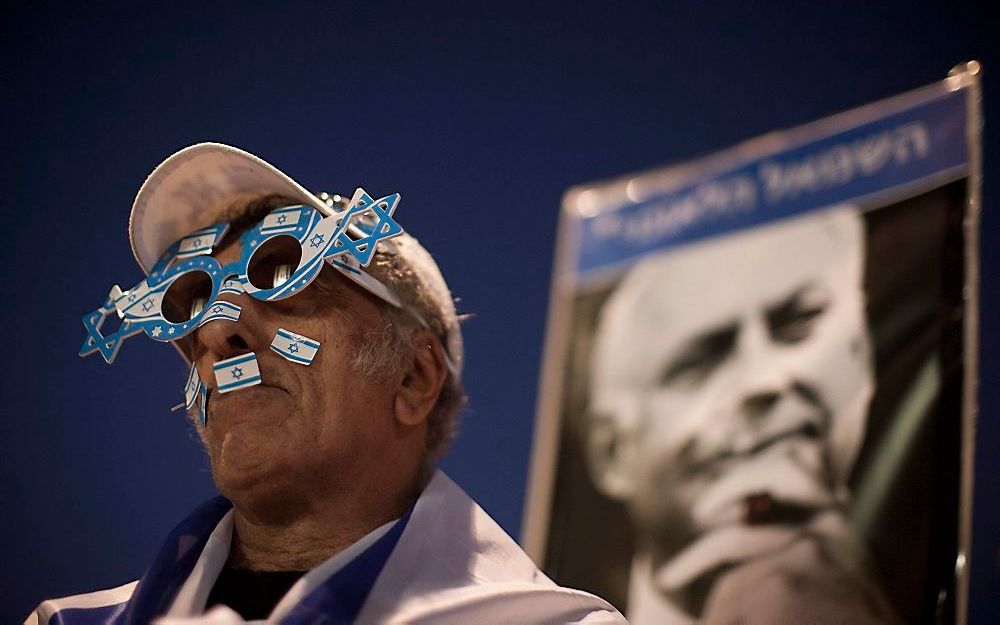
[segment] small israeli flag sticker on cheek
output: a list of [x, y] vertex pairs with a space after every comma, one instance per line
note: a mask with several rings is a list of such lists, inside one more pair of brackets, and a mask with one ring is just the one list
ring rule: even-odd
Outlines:
[[320, 346], [319, 342], [304, 336], [279, 328], [270, 346], [272, 350], [291, 362], [307, 365], [311, 364]]
[[222, 320], [237, 321], [241, 311], [241, 307], [235, 304], [222, 300], [218, 300], [209, 307], [205, 316], [199, 323], [198, 328], [211, 321]]
[[225, 393], [256, 385], [261, 383], [259, 368], [255, 353], [241, 355], [215, 363], [213, 367], [217, 383], [217, 392]]

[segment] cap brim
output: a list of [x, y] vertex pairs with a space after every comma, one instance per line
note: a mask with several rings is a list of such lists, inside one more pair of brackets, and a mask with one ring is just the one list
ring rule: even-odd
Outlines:
[[132, 250], [139, 264], [146, 273], [170, 245], [185, 235], [217, 222], [236, 199], [278, 194], [314, 207], [325, 214], [331, 209], [318, 198], [275, 167], [254, 155], [234, 147], [217, 143], [201, 143], [183, 149], [170, 156], [154, 169], [137, 193], [130, 216], [129, 231]]

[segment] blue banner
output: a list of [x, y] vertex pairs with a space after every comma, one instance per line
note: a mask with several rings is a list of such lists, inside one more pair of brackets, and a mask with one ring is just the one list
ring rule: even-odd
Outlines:
[[739, 162], [714, 175], [698, 174], [668, 193], [586, 211], [578, 223], [579, 233], [575, 269], [583, 278], [588, 273], [607, 270], [656, 251], [844, 202], [858, 203], [866, 197], [932, 178], [962, 175], [967, 165], [967, 90], [944, 93], [865, 123], [847, 124], [813, 140]]

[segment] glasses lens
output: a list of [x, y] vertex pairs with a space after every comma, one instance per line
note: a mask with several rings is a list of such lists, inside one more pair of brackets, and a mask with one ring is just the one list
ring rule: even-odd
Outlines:
[[249, 260], [246, 271], [249, 282], [256, 288], [261, 290], [276, 288], [286, 281], [299, 265], [302, 251], [299, 241], [290, 235], [279, 235], [271, 238], [263, 243], [254, 251]]
[[[193, 270], [183, 274], [170, 285], [164, 295], [162, 306], [162, 312], [164, 319], [171, 323], [183, 323], [191, 319], [199, 313], [205, 302], [211, 295], [213, 286], [211, 276], [203, 270]], [[195, 306], [201, 300], [201, 306]]]

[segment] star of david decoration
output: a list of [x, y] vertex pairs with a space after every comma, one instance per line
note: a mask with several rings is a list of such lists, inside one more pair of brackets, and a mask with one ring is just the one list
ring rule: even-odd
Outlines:
[[117, 314], [115, 305], [111, 298], [107, 298], [101, 307], [83, 316], [82, 321], [87, 333], [85, 340], [79, 352], [80, 357], [84, 357], [96, 351], [100, 353], [106, 362], [110, 364], [116, 356], [122, 342], [127, 338], [141, 331], [141, 327], [136, 327], [130, 322], [123, 320], [117, 331], [107, 335], [102, 334], [101, 329], [106, 319], [113, 313]]
[[288, 348], [289, 351], [293, 353], [297, 353], [299, 351], [299, 347], [297, 343], [291, 343]]
[[148, 299], [142, 304], [141, 308], [142, 308], [143, 312], [148, 312], [153, 306], [152, 301], [151, 303]]
[[241, 368], [237, 367], [235, 367], [232, 372], [232, 375], [234, 379], [238, 380], [243, 376], [243, 372]]
[[325, 237], [319, 233], [315, 233], [309, 240], [312, 248], [316, 248], [320, 246], [325, 241]]
[[[338, 246], [351, 254], [365, 267], [369, 264], [380, 241], [388, 239], [403, 233], [403, 229], [391, 216], [400, 198], [398, 193], [374, 201], [364, 192], [357, 205], [350, 209], [345, 216], [338, 239]], [[355, 240], [345, 232], [347, 225], [353, 223], [365, 236]], [[375, 223], [366, 223], [373, 217]]]
[[286, 220], [287, 222], [287, 216], [283, 214], [279, 216], [278, 216], [277, 220], [276, 220], [278, 224], [283, 224]]
[[212, 312], [216, 314], [220, 314], [222, 311], [222, 307], [219, 305], [215, 305], [217, 306], [213, 307]]

